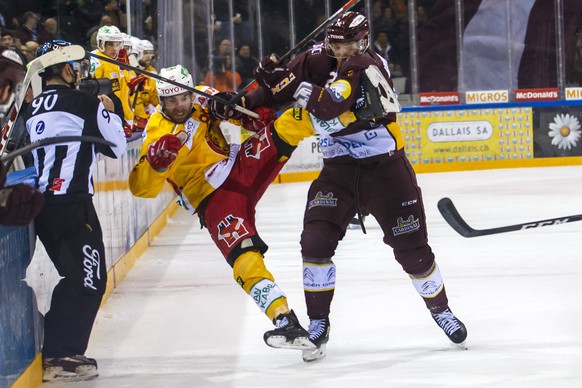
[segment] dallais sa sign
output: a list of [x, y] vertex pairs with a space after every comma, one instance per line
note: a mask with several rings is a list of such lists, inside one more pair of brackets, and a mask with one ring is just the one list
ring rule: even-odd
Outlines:
[[434, 122], [430, 124], [427, 129], [427, 136], [430, 141], [436, 143], [440, 142], [461, 141], [480, 141], [489, 139], [493, 133], [493, 127], [491, 123], [487, 121], [459, 121], [457, 122]]

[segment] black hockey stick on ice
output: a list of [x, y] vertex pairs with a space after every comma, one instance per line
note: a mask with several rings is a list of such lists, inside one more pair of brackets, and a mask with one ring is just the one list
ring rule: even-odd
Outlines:
[[[345, 4], [332, 15], [324, 21], [309, 34], [293, 47], [279, 58], [277, 59], [279, 63], [284, 63], [293, 55], [304, 48], [309, 42], [326, 29], [328, 25], [335, 21], [343, 12], [347, 11], [362, 0], [350, 0]], [[230, 101], [239, 101], [242, 97], [253, 85], [257, 85], [257, 81], [253, 80], [239, 91], [236, 95], [232, 97]]]
[[0, 141], [0, 156], [7, 152], [6, 147], [8, 143], [12, 138], [13, 134], [14, 124], [18, 119], [25, 96], [28, 89], [34, 76], [47, 67], [70, 61], [82, 60], [85, 56], [85, 51], [83, 47], [78, 45], [71, 45], [52, 51], [32, 60], [27, 67], [28, 68], [22, 84], [22, 91], [16, 100], [9, 115], [9, 119], [2, 131]]
[[39, 147], [55, 144], [73, 142], [86, 142], [103, 145], [111, 146], [115, 146], [115, 144], [102, 138], [91, 136], [57, 136], [43, 139], [29, 144], [4, 155], [0, 158], [0, 162], [5, 164], [17, 157], [25, 154]]
[[199, 95], [201, 95], [209, 99], [218, 101], [233, 108], [234, 109], [255, 119], [259, 119], [259, 115], [256, 113], [243, 107], [230, 102], [227, 100], [188, 86], [161, 76], [155, 73], [149, 72], [127, 64], [122, 62], [117, 61], [107, 57], [98, 55], [87, 51], [88, 56], [96, 58], [103, 61], [117, 65], [122, 68], [136, 72], [138, 74], [142, 74], [151, 78], [159, 80], [179, 87]]
[[512, 225], [487, 229], [474, 229], [467, 224], [461, 216], [450, 198], [445, 197], [440, 200], [437, 205], [440, 212], [447, 223], [457, 232], [462, 236], [468, 238], [508, 232], [554, 225], [563, 224], [571, 222], [582, 221], [582, 214], [568, 216], [548, 219]]

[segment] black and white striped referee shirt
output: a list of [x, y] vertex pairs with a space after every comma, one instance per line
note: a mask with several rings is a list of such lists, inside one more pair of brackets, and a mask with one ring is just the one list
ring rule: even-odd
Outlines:
[[118, 158], [125, 152], [127, 145], [123, 130], [121, 119], [115, 114], [106, 110], [98, 98], [83, 91], [76, 90], [64, 85], [50, 85], [28, 105], [26, 125], [31, 142], [58, 136], [93, 136], [102, 138], [116, 144], [112, 147], [87, 143], [73, 142], [39, 147], [33, 151], [34, 162], [39, 178], [38, 187], [49, 202], [82, 200], [90, 198], [94, 194], [93, 179], [93, 170], [99, 153], [112, 158]]

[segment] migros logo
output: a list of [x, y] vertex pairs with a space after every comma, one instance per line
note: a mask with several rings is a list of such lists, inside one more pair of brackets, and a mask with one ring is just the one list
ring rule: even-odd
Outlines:
[[472, 91], [466, 92], [466, 104], [487, 103], [500, 103], [509, 101], [509, 92], [506, 90], [493, 90], [489, 91]]

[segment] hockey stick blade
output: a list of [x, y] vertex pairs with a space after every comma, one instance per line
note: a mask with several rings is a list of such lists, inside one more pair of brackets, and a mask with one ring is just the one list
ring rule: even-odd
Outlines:
[[450, 198], [445, 197], [438, 201], [437, 206], [441, 214], [447, 223], [457, 232], [462, 236], [468, 238], [496, 234], [541, 227], [568, 223], [578, 221], [582, 221], [582, 214], [568, 216], [548, 219], [512, 225], [487, 229], [474, 229], [467, 224], [461, 216]]
[[79, 45], [71, 45], [52, 51], [32, 60], [29, 64], [22, 85], [22, 92], [16, 101], [10, 114], [10, 118], [2, 130], [0, 141], [0, 155], [3, 155], [7, 152], [6, 147], [7, 143], [11, 140], [14, 124], [19, 117], [26, 93], [34, 76], [47, 67], [62, 63], [69, 61], [76, 61], [84, 59], [85, 55], [85, 51], [83, 47]]

